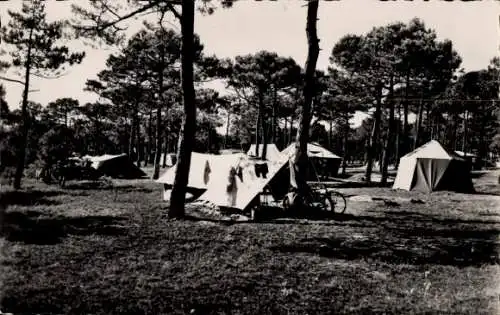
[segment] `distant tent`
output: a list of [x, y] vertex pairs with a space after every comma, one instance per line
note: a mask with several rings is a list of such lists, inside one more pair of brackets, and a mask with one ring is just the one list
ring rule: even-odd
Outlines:
[[112, 155], [108, 155], [107, 154], [100, 156], [86, 156], [83, 158], [91, 161], [91, 166], [97, 170], [105, 175], [113, 178], [136, 179], [141, 178], [146, 176], [146, 174], [130, 160], [126, 154]]
[[460, 151], [454, 151], [455, 155], [456, 154], [467, 161], [471, 166], [471, 169], [481, 169], [481, 167], [478, 162], [478, 156], [472, 153]]
[[400, 158], [398, 172], [392, 189], [415, 190], [429, 192], [440, 190], [447, 190], [461, 192], [470, 192], [474, 190], [473, 184], [470, 175], [470, 166], [467, 161], [457, 155], [458, 154], [448, 152], [438, 141], [433, 140]]
[[454, 151], [456, 154], [462, 157], [470, 157], [472, 158], [477, 157], [475, 154], [467, 152], [459, 151], [458, 150]]
[[[280, 159], [281, 158], [281, 154], [275, 144], [267, 144], [266, 159], [267, 160], [272, 161], [276, 161]], [[264, 144], [259, 144], [258, 153], [256, 153], [256, 144], [252, 144], [246, 154], [252, 157], [260, 157], [264, 148]]]
[[165, 153], [162, 153], [160, 159], [160, 165], [163, 165], [163, 162], [166, 157], [166, 165], [167, 167], [171, 167], [176, 163], [176, 159], [177, 157], [175, 153], [167, 153], [165, 158]]
[[[218, 155], [192, 152], [190, 170], [187, 187], [187, 191], [189, 199], [198, 197], [206, 190], [209, 183], [218, 173], [228, 165], [236, 163], [238, 158], [246, 155], [242, 154]], [[176, 163], [155, 181], [164, 185], [163, 200], [170, 200], [170, 196], [175, 177], [176, 169]]]
[[266, 186], [270, 187], [270, 192], [276, 200], [287, 193], [289, 185], [289, 175], [286, 167], [288, 160], [282, 157], [276, 160], [261, 161], [247, 156], [242, 156], [238, 159], [229, 163], [224, 163], [221, 169], [214, 174], [214, 178], [208, 183], [206, 192], [197, 199], [201, 200], [208, 201], [219, 207], [243, 210], [247, 209], [250, 204], [258, 198]]
[[[381, 169], [382, 165], [379, 160], [374, 160], [372, 164], [372, 172], [381, 172]], [[390, 170], [396, 170], [396, 166], [393, 164], [389, 164], [387, 169]], [[366, 171], [367, 165], [366, 163], [363, 167], [363, 169], [365, 169]]]
[[223, 149], [219, 151], [219, 154], [224, 155], [232, 154], [236, 154], [245, 153], [242, 150], [234, 149]]
[[[308, 143], [307, 147], [309, 160], [311, 161], [310, 169], [309, 170], [308, 180], [318, 180], [316, 173], [320, 177], [329, 177], [336, 176], [338, 172], [342, 158], [336, 155], [330, 151], [323, 147], [317, 143]], [[294, 142], [280, 153], [288, 158], [292, 157], [296, 151], [295, 146]]]

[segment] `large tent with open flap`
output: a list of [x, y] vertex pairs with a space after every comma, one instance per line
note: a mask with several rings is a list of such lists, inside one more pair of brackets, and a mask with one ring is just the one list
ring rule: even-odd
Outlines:
[[426, 192], [430, 192], [440, 190], [447, 190], [459, 192], [470, 192], [474, 191], [472, 180], [470, 174], [470, 165], [467, 161], [456, 154], [447, 150], [436, 140], [432, 140], [402, 157], [399, 164], [398, 170], [393, 187], [393, 189], [414, 190]]
[[[266, 145], [266, 160], [275, 161], [282, 159], [281, 158], [281, 154], [279, 150], [275, 144], [271, 143]], [[264, 148], [264, 144], [259, 144], [257, 152], [257, 148], [256, 144], [251, 144], [251, 145], [248, 151], [247, 150], [247, 155], [248, 155], [252, 157], [260, 157]]]
[[236, 159], [223, 164], [213, 179], [208, 183], [206, 191], [197, 199], [207, 201], [219, 207], [243, 210], [247, 209], [260, 195], [267, 188], [276, 201], [281, 198], [288, 192], [289, 182], [289, 173], [287, 167], [288, 160], [282, 156], [274, 160], [262, 160], [247, 155], [243, 155]]
[[[209, 183], [218, 177], [221, 171], [225, 169], [226, 165], [234, 164], [241, 156], [245, 156], [245, 154], [236, 154], [220, 155], [192, 152], [191, 159], [190, 169], [187, 188], [188, 199], [195, 198], [202, 194], [207, 188]], [[174, 182], [177, 164], [175, 164], [162, 174], [156, 181], [156, 182], [164, 185], [163, 198], [165, 200], [170, 200], [171, 190]]]
[[123, 153], [124, 154], [112, 155], [107, 154], [99, 156], [84, 156], [83, 159], [87, 159], [91, 162], [91, 166], [100, 172], [105, 175], [113, 178], [134, 179], [138, 179], [147, 176], [146, 174], [129, 159], [127, 154]]
[[[337, 175], [340, 165], [342, 158], [336, 155], [330, 151], [323, 147], [317, 143], [308, 143], [307, 147], [309, 160], [311, 161], [311, 165], [308, 169], [308, 180], [318, 180], [323, 177], [332, 177]], [[295, 142], [291, 144], [280, 153], [288, 159], [294, 155], [296, 151], [295, 146]]]

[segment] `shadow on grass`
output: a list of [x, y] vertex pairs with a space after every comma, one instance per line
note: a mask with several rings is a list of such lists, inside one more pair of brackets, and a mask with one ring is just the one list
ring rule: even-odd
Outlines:
[[485, 170], [474, 170], [470, 172], [470, 177], [474, 179], [480, 178], [487, 174], [491, 173], [491, 171]]
[[97, 180], [98, 181], [74, 181], [67, 183], [66, 184], [64, 188], [66, 190], [110, 190], [115, 189], [113, 185], [109, 183]]
[[[255, 215], [253, 220], [250, 219], [250, 213], [242, 212], [238, 210], [224, 209], [219, 209], [220, 213], [223, 217], [218, 216], [216, 217], [201, 212], [197, 212], [194, 214], [187, 215], [182, 219], [198, 222], [206, 222], [219, 223], [224, 225], [241, 224], [257, 224], [261, 223], [282, 224], [309, 224], [302, 220], [315, 221], [320, 221], [326, 224], [326, 221], [334, 220], [338, 221], [345, 220], [352, 220], [355, 216], [347, 214], [341, 214], [318, 210], [298, 211], [286, 211], [279, 207], [267, 206], [262, 208]], [[234, 215], [243, 215], [248, 217], [248, 220], [232, 220], [230, 217]]]
[[499, 185], [482, 185], [480, 189], [480, 191], [476, 191], [471, 194], [475, 195], [496, 196], [500, 196], [500, 192], [498, 186]]
[[115, 185], [108, 183], [100, 181], [83, 181], [79, 182], [73, 182], [65, 185], [64, 189], [71, 190], [100, 190], [107, 191], [128, 192], [138, 192], [149, 193], [154, 191], [153, 189], [145, 188], [137, 186], [131, 185]]
[[109, 216], [61, 217], [43, 217], [43, 212], [33, 211], [27, 211], [25, 212], [8, 212], [5, 214], [3, 226], [1, 234], [5, 236], [7, 240], [14, 242], [21, 242], [26, 244], [49, 245], [60, 243], [65, 236], [70, 235], [91, 235], [93, 234], [113, 236], [125, 234], [127, 229], [120, 224], [124, 224], [124, 218]]
[[379, 182], [370, 182], [370, 183], [362, 181], [340, 181], [333, 185], [337, 188], [389, 188], [393, 186], [393, 181], [384, 184]]
[[426, 264], [445, 265], [451, 265], [460, 267], [473, 266], [479, 266], [485, 264], [500, 264], [500, 245], [498, 241], [500, 230], [484, 224], [500, 224], [499, 222], [487, 221], [428, 218], [424, 214], [407, 212], [385, 211], [386, 216], [380, 217], [344, 215], [338, 217], [337, 221], [354, 222], [353, 227], [369, 227], [375, 229], [359, 238], [353, 237], [341, 237], [335, 236], [323, 238], [305, 238], [297, 243], [289, 244], [283, 244], [272, 247], [273, 250], [291, 253], [304, 253], [315, 254], [325, 257], [349, 260], [366, 259], [395, 264], [405, 264], [422, 265]]
[[9, 191], [0, 193], [0, 202], [3, 206], [16, 205], [24, 206], [45, 205], [57, 205], [61, 202], [53, 200], [46, 198], [57, 196], [63, 194], [63, 192], [57, 191], [28, 190], [24, 191]]

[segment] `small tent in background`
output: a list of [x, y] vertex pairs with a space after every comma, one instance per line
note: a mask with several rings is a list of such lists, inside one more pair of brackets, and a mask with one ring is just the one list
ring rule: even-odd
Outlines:
[[134, 179], [142, 178], [148, 175], [144, 172], [131, 161], [129, 159], [127, 155], [123, 153], [118, 155], [107, 155], [107, 154], [100, 156], [86, 156], [82, 159], [87, 159], [91, 161], [91, 166], [100, 172], [105, 175], [113, 178]]
[[[307, 147], [309, 160], [310, 160], [312, 165], [309, 168], [309, 174], [307, 180], [319, 180], [318, 175], [321, 179], [321, 177], [332, 177], [337, 175], [340, 165], [342, 158], [336, 155], [330, 151], [320, 145], [316, 143], [308, 143]], [[293, 143], [283, 150], [281, 154], [286, 156], [287, 159], [294, 156], [296, 151], [295, 147], [295, 143]]]
[[480, 165], [478, 165], [477, 160], [477, 155], [468, 152], [458, 151], [457, 150], [453, 152], [456, 154], [467, 161], [470, 165], [472, 170], [477, 169], [481, 169]]
[[221, 149], [223, 150], [219, 150], [219, 154], [221, 155], [238, 154], [244, 153], [244, 151], [237, 149]]
[[[280, 159], [281, 158], [281, 154], [275, 144], [267, 144], [266, 159], [267, 160], [272, 161], [276, 161]], [[264, 148], [264, 144], [259, 144], [258, 153], [256, 153], [256, 144], [252, 144], [247, 152], [247, 155], [253, 157], [260, 157]]]
[[433, 140], [403, 156], [400, 160], [398, 172], [392, 189], [415, 190], [426, 192], [430, 192], [438, 190], [447, 190], [459, 192], [472, 192], [474, 189], [470, 175], [470, 165], [465, 160], [454, 153], [448, 152], [437, 140]]
[[[190, 170], [188, 181], [187, 190], [188, 195], [186, 197], [189, 199], [195, 198], [199, 196], [206, 190], [209, 183], [211, 181], [220, 173], [221, 169], [225, 169], [226, 165], [234, 164], [241, 157], [246, 155], [242, 154], [216, 155], [192, 152]], [[164, 185], [163, 199], [169, 201], [171, 192], [175, 177], [176, 169], [176, 164], [170, 168], [155, 181]]]
[[176, 153], [167, 153], [165, 157], [165, 153], [162, 153], [160, 159], [160, 165], [163, 166], [163, 162], [165, 159], [165, 164], [167, 167], [171, 167], [176, 163], [176, 159], [177, 159]]

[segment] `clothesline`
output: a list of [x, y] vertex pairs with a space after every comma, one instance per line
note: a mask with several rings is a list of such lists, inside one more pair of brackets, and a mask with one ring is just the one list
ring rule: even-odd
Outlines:
[[462, 102], [499, 102], [500, 100], [500, 99], [441, 99], [436, 99], [416, 98], [392, 98], [392, 100], [396, 100], [403, 101], [405, 100], [410, 101], [438, 101], [447, 102], [451, 101]]

